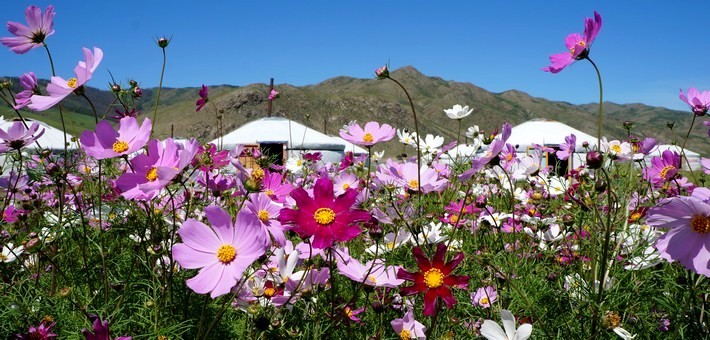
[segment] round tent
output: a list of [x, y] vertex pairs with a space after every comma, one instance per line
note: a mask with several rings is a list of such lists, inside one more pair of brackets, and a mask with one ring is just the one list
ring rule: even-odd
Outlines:
[[292, 120], [280, 117], [266, 117], [249, 122], [219, 138], [212, 141], [215, 145], [221, 145], [223, 149], [230, 149], [239, 144], [250, 146], [259, 146], [262, 151], [267, 150], [269, 154], [275, 155], [282, 149], [286, 158], [299, 157], [304, 153], [321, 152], [322, 160], [328, 162], [338, 162], [344, 156], [345, 144], [340, 141]]

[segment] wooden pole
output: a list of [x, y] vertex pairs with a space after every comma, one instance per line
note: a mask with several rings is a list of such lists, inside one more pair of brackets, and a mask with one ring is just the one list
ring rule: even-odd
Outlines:
[[[272, 100], [266, 100], [268, 101], [267, 116], [270, 117], [272, 116]], [[274, 88], [274, 78], [270, 78], [270, 87], [268, 96], [269, 95], [270, 95]]]

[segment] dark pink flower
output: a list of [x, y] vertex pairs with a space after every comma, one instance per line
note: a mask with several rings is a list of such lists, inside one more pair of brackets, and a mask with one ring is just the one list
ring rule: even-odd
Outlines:
[[313, 191], [314, 197], [312, 197], [301, 187], [294, 189], [291, 193], [291, 197], [296, 201], [297, 209], [285, 208], [281, 210], [279, 218], [282, 223], [292, 225], [295, 232], [304, 239], [313, 236], [313, 247], [320, 249], [331, 247], [336, 242], [345, 242], [357, 237], [362, 230], [355, 223], [368, 221], [371, 217], [367, 211], [352, 209], [359, 192], [350, 188], [346, 190], [346, 193], [336, 198], [333, 191], [333, 183], [328, 177], [322, 177], [317, 180]]
[[565, 52], [556, 54], [550, 56], [551, 65], [542, 69], [544, 71], [554, 73], [558, 73], [576, 60], [580, 60], [588, 57], [589, 49], [598, 33], [602, 24], [602, 19], [599, 13], [595, 11], [594, 14], [594, 19], [588, 18], [585, 19], [585, 25], [584, 36], [577, 33], [574, 33], [567, 36], [565, 40], [565, 44], [569, 52]]
[[52, 328], [55, 326], [56, 322], [42, 321], [39, 326], [30, 326], [27, 334], [17, 334], [16, 337], [17, 339], [26, 340], [43, 340], [56, 339], [58, 335], [52, 332]]
[[51, 5], [46, 8], [43, 16], [40, 8], [36, 6], [29, 6], [25, 11], [25, 15], [28, 26], [15, 22], [7, 22], [7, 30], [16, 37], [4, 37], [0, 38], [0, 43], [7, 47], [12, 51], [18, 54], [23, 54], [32, 49], [43, 46], [44, 40], [49, 36], [54, 34], [53, 21], [55, 14]]
[[268, 99], [269, 101], [273, 101], [274, 99], [279, 98], [280, 94], [275, 90], [272, 89], [269, 94]]
[[[83, 328], [81, 332], [84, 336], [86, 340], [111, 340], [110, 335], [109, 324], [108, 320], [103, 320], [96, 315], [90, 315], [89, 318], [93, 325], [93, 332]], [[114, 339], [116, 340], [130, 340], [133, 338], [129, 336], [121, 336]]]
[[206, 104], [209, 100], [208, 95], [208, 88], [203, 84], [201, 89], [199, 92], [200, 100], [199, 98], [196, 102], [197, 109], [196, 107], [196, 112], [201, 110]]

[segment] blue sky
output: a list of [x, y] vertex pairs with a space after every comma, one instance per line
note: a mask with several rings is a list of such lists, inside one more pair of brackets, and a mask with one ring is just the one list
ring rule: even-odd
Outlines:
[[[704, 15], [710, 12], [710, 2], [630, 1], [372, 1], [75, 1], [4, 1], [0, 6], [0, 21], [23, 21], [26, 5], [55, 6], [55, 34], [47, 39], [58, 75], [69, 77], [81, 55], [81, 46], [96, 46], [104, 49], [104, 60], [89, 85], [106, 88], [110, 70], [119, 82], [126, 84], [128, 79], [136, 79], [145, 87], [158, 86], [162, 56], [153, 39], [159, 36], [172, 36], [164, 86], [176, 87], [224, 84], [241, 85], [266, 82], [273, 76], [278, 84], [308, 85], [341, 75], [363, 78], [372, 77], [374, 69], [388, 62], [392, 69], [412, 65], [427, 75], [474, 84], [493, 92], [515, 89], [540, 97], [580, 104], [599, 100], [594, 70], [588, 62], [579, 62], [555, 76], [541, 71], [551, 54], [565, 51], [563, 40], [568, 33], [582, 32], [584, 19], [598, 10], [603, 18], [603, 26], [592, 48], [591, 56], [600, 68], [604, 79], [605, 100], [621, 103], [636, 102], [685, 110], [687, 106], [678, 99], [678, 90], [693, 86], [703, 90], [710, 90], [710, 40]], [[31, 70], [44, 78], [51, 76], [46, 54], [41, 48], [19, 56], [2, 47], [0, 51], [0, 76], [16, 76]], [[10, 35], [4, 29], [0, 36]]]

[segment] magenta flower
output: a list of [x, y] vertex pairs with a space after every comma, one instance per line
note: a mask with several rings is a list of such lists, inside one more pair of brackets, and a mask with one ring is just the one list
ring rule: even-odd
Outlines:
[[344, 139], [354, 144], [364, 146], [371, 146], [377, 143], [391, 140], [396, 132], [394, 128], [387, 124], [380, 125], [376, 122], [368, 122], [363, 129], [357, 124], [351, 124], [345, 129], [340, 129], [340, 136]]
[[55, 76], [51, 77], [51, 82], [48, 84], [46, 89], [50, 96], [32, 95], [30, 99], [31, 103], [27, 106], [32, 110], [37, 111], [44, 111], [54, 106], [73, 92], [82, 86], [92, 78], [93, 73], [100, 63], [103, 57], [103, 53], [101, 49], [94, 47], [93, 54], [88, 48], [83, 48], [85, 61], [79, 61], [74, 70], [75, 77], [68, 80]]
[[493, 140], [489, 146], [489, 149], [480, 157], [472, 161], [472, 167], [468, 170], [464, 171], [458, 178], [462, 181], [469, 179], [477, 172], [482, 169], [486, 165], [495, 157], [501, 152], [511, 134], [512, 130], [512, 126], [508, 123], [504, 123], [502, 127], [501, 138], [497, 138]]
[[268, 99], [269, 101], [273, 101], [274, 99], [279, 98], [280, 94], [280, 93], [273, 89], [272, 89], [269, 94]]
[[352, 209], [358, 195], [358, 191], [349, 188], [346, 193], [336, 198], [334, 194], [332, 181], [326, 177], [321, 177], [316, 182], [313, 191], [314, 197], [309, 196], [305, 189], [298, 187], [291, 192], [291, 197], [296, 201], [297, 209], [285, 208], [281, 210], [279, 218], [282, 223], [293, 225], [293, 229], [300, 237], [305, 238], [313, 236], [313, 247], [319, 249], [331, 247], [336, 242], [343, 242], [348, 241], [358, 236], [362, 229], [355, 223], [369, 221], [371, 217], [368, 211]]
[[31, 71], [20, 76], [20, 83], [24, 90], [15, 95], [15, 106], [12, 107], [17, 110], [26, 107], [30, 102], [30, 98], [36, 93], [38, 93], [38, 83], [35, 74]]
[[559, 145], [560, 150], [556, 151], [556, 155], [558, 159], [563, 160], [567, 160], [570, 156], [575, 151], [576, 145], [576, 135], [572, 134], [564, 138], [566, 142]]
[[200, 100], [199, 98], [196, 102], [197, 109], [196, 107], [196, 112], [201, 110], [206, 104], [209, 100], [208, 95], [208, 88], [203, 84], [201, 89], [199, 92]]
[[87, 155], [92, 156], [97, 159], [107, 159], [130, 154], [145, 146], [150, 136], [152, 124], [147, 117], [139, 128], [136, 118], [128, 117], [119, 120], [119, 128], [116, 132], [108, 121], [102, 121], [97, 124], [95, 132], [91, 131], [84, 131], [80, 138], [81, 144]]
[[651, 167], [643, 168], [643, 174], [645, 179], [650, 181], [653, 185], [658, 185], [671, 180], [675, 177], [681, 164], [681, 159], [679, 154], [670, 150], [666, 150], [662, 153], [662, 157], [658, 157], [656, 156], [651, 159]]
[[406, 312], [403, 318], [395, 319], [391, 321], [391, 325], [396, 333], [397, 333], [400, 339], [426, 339], [426, 328], [423, 324], [419, 322], [414, 319], [414, 315], [412, 309]]
[[284, 233], [284, 228], [278, 220], [280, 211], [282, 209], [282, 205], [276, 203], [266, 194], [262, 192], [250, 194], [245, 206], [247, 210], [257, 217], [265, 235], [265, 247], [271, 247], [271, 237], [273, 237], [274, 241], [279, 247], [283, 247], [286, 243], [286, 239]]
[[683, 92], [681, 88], [680, 92], [679, 97], [684, 103], [688, 104], [694, 114], [699, 117], [705, 115], [710, 109], [710, 91], [706, 91], [700, 92], [696, 88], [692, 87], [687, 90], [687, 96]]
[[494, 286], [487, 286], [476, 289], [478, 290], [474, 293], [471, 293], [471, 300], [472, 304], [480, 307], [487, 308], [491, 307], [492, 303], [497, 302], [497, 292]]
[[52, 328], [55, 326], [56, 322], [42, 321], [39, 326], [30, 326], [26, 334], [16, 334], [16, 339], [21, 340], [43, 340], [56, 339], [58, 335], [52, 332]]
[[663, 258], [671, 262], [678, 261], [685, 267], [699, 274], [710, 276], [710, 188], [696, 188], [691, 197], [676, 197], [665, 199], [648, 211], [646, 219], [647, 224], [660, 229], [668, 229], [668, 231], [657, 240], [655, 246]]
[[7, 22], [7, 30], [16, 37], [4, 37], [0, 38], [0, 43], [7, 47], [12, 51], [18, 54], [23, 54], [32, 49], [43, 46], [44, 40], [49, 36], [54, 34], [53, 21], [55, 14], [51, 5], [46, 8], [43, 16], [40, 8], [36, 6], [29, 6], [25, 11], [25, 15], [28, 26], [15, 22]]
[[[108, 320], [103, 320], [96, 315], [90, 315], [89, 318], [92, 322], [93, 328], [93, 332], [83, 328], [81, 332], [86, 340], [111, 340], [110, 335], [109, 324]], [[115, 338], [115, 340], [130, 340], [133, 338], [129, 336], [120, 336]]]
[[588, 18], [585, 19], [585, 25], [584, 36], [577, 33], [574, 33], [567, 36], [565, 40], [565, 44], [569, 52], [565, 52], [556, 54], [550, 56], [551, 65], [542, 69], [544, 71], [553, 73], [557, 73], [577, 60], [581, 60], [587, 58], [589, 53], [589, 49], [596, 37], [602, 25], [602, 19], [599, 13], [595, 11], [594, 14], [594, 19]]
[[34, 142], [44, 134], [45, 130], [44, 127], [38, 134], [37, 131], [39, 128], [39, 123], [35, 122], [27, 129], [22, 121], [15, 121], [11, 127], [6, 131], [0, 129], [0, 138], [3, 142], [0, 142], [0, 153], [4, 153], [11, 149], [18, 150], [25, 146]]
[[257, 219], [253, 214], [239, 213], [234, 223], [228, 212], [217, 206], [211, 205], [204, 209], [205, 214], [212, 228], [194, 219], [189, 219], [183, 223], [178, 232], [182, 239], [183, 243], [175, 244], [172, 249], [174, 258], [183, 268], [190, 269], [202, 268], [196, 276], [186, 281], [187, 286], [200, 295], [211, 292], [211, 297], [215, 298], [228, 293], [242, 277], [243, 272], [265, 252], [265, 236]]

